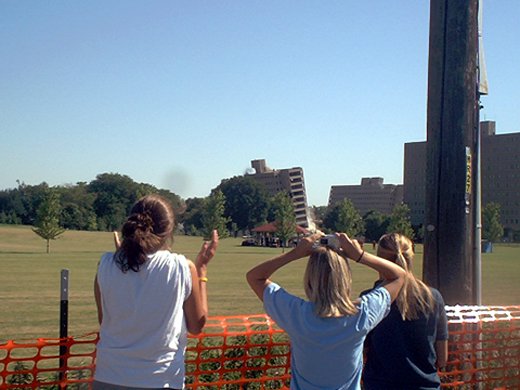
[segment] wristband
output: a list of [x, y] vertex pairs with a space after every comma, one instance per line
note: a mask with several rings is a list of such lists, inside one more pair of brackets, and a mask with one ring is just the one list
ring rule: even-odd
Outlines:
[[365, 253], [365, 251], [363, 250], [360, 255], [356, 261], [356, 263], [359, 263], [364, 255]]
[[208, 282], [208, 278], [206, 277], [200, 277], [199, 280], [201, 282]]

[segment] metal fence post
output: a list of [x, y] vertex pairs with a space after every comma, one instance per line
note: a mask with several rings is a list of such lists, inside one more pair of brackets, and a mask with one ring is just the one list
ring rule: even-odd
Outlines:
[[65, 370], [67, 366], [67, 360], [66, 356], [68, 352], [68, 348], [66, 344], [66, 339], [68, 336], [68, 313], [69, 273], [69, 269], [62, 269], [61, 272], [60, 295], [60, 308], [59, 331], [60, 344], [59, 349], [59, 374], [60, 388], [65, 388], [66, 385], [62, 382], [66, 379]]

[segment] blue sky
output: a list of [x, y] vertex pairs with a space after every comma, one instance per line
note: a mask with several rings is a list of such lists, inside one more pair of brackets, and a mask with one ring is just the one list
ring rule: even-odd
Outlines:
[[[90, 181], [104, 171], [128, 175], [134, 180], [169, 189], [183, 197], [206, 196], [222, 179], [243, 174], [252, 159], [265, 159], [270, 167], [278, 169], [300, 166], [304, 169], [309, 205], [326, 205], [331, 184], [359, 184], [362, 177], [382, 176], [386, 183], [402, 183], [404, 142], [425, 140], [429, 19], [429, 1], [406, 0], [336, 1], [75, 1], [37, 1], [1, 0], [0, 11], [0, 189], [15, 188], [17, 179], [31, 185], [46, 182], [53, 185]], [[490, 92], [483, 100], [481, 118], [497, 121], [497, 133], [520, 132], [520, 108], [517, 95], [520, 90], [520, 0], [488, 0], [484, 2], [484, 41]]]

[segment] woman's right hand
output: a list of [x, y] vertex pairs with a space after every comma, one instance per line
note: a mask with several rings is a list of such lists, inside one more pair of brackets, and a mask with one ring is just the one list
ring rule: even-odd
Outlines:
[[296, 246], [292, 251], [292, 252], [296, 258], [303, 258], [308, 256], [311, 254], [314, 244], [318, 240], [323, 236], [323, 232], [317, 232], [308, 236], [301, 238]]
[[113, 235], [114, 243], [116, 250], [116, 251], [120, 249], [121, 245], [121, 241], [119, 235], [120, 234], [116, 231], [113, 231]]

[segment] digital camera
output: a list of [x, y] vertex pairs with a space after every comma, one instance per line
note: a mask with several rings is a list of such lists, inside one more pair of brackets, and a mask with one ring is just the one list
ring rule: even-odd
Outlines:
[[323, 246], [327, 246], [333, 249], [338, 250], [340, 247], [339, 240], [337, 236], [333, 234], [329, 234], [324, 236], [319, 239], [319, 245]]

